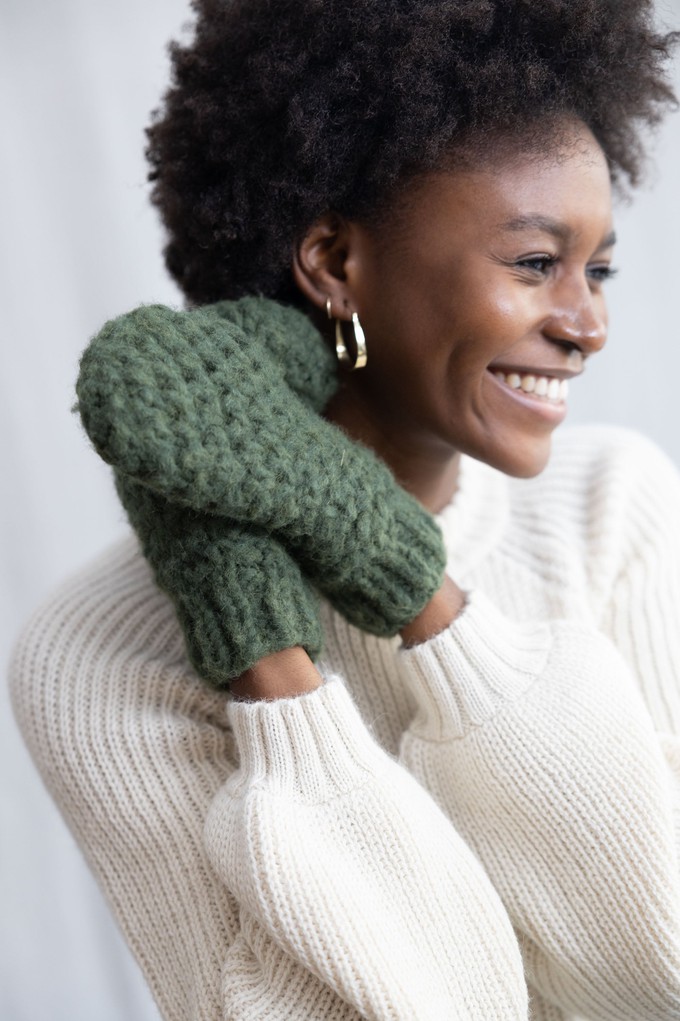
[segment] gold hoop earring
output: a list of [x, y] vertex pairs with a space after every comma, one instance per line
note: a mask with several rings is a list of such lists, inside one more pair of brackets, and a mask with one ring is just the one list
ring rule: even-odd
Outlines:
[[367, 346], [364, 332], [359, 320], [358, 314], [355, 311], [352, 315], [352, 322], [353, 326], [356, 351], [356, 357], [354, 362], [353, 369], [359, 369], [364, 367], [367, 362]]
[[[367, 346], [364, 332], [359, 320], [358, 315], [355, 311], [352, 315], [352, 322], [356, 355], [353, 361], [350, 355], [345, 342], [342, 329], [342, 319], [336, 319], [335, 335], [336, 357], [341, 364], [346, 365], [353, 371], [364, 367], [367, 363]], [[330, 318], [330, 297], [327, 302], [327, 309]]]

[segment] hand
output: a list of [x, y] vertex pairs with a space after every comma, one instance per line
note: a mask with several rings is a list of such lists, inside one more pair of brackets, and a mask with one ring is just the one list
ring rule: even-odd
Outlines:
[[[306, 363], [320, 365], [323, 341], [302, 313], [281, 306], [264, 299], [246, 299], [261, 302], [262, 314], [256, 335], [245, 334], [240, 301], [181, 314], [161, 307], [143, 308], [107, 325], [83, 356], [78, 391], [83, 421], [100, 454], [117, 468], [173, 502], [273, 532], [298, 561], [309, 578], [352, 623], [376, 634], [391, 635], [413, 620], [441, 585], [445, 561], [441, 534], [430, 514], [398, 485], [384, 463], [313, 411], [308, 388], [302, 401], [289, 387], [281, 360], [290, 351], [297, 352], [289, 367]], [[271, 316], [272, 328], [263, 326], [267, 315]]]
[[309, 672], [314, 670], [311, 662], [320, 652], [322, 640], [317, 598], [297, 565], [275, 539], [249, 527], [172, 504], [140, 484], [119, 475], [117, 489], [159, 584], [173, 600], [191, 663], [202, 678], [215, 686], [229, 686], [232, 679], [280, 650], [296, 648], [298, 659], [279, 663], [283, 670], [276, 685], [264, 670], [259, 673], [259, 698], [296, 693], [304, 678], [309, 691]]

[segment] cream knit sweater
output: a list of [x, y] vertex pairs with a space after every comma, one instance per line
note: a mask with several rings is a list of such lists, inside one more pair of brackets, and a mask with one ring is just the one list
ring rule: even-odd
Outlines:
[[359, 632], [325, 606], [324, 686], [299, 698], [262, 703], [233, 702], [199, 682], [188, 667], [170, 602], [156, 587], [133, 537], [116, 546], [66, 585], [30, 622], [12, 657], [14, 710], [33, 757], [112, 906], [167, 1021], [347, 1021], [358, 1018], [430, 1021], [573, 1021], [675, 1021], [680, 1013], [680, 479], [671, 464], [651, 443], [623, 429], [577, 428], [558, 434], [550, 467], [534, 481], [511, 480], [472, 459], [463, 458], [459, 493], [440, 517], [450, 556], [449, 573], [469, 594], [467, 607], [446, 632], [413, 649]]

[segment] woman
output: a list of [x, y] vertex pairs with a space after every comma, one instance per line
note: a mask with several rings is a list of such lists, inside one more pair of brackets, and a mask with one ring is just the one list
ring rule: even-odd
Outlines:
[[[609, 181], [639, 174], [638, 123], [653, 123], [671, 97], [662, 69], [675, 38], [654, 33], [648, 3], [356, 3], [218, 4], [202, 0], [193, 43], [174, 50], [175, 83], [149, 135], [156, 198], [169, 232], [167, 263], [195, 310], [142, 309], [108, 325], [87, 351], [79, 384], [80, 412], [97, 447], [116, 467], [118, 487], [154, 572], [130, 539], [71, 582], [31, 623], [13, 658], [13, 701], [29, 747], [101, 883], [166, 1018], [249, 1018], [680, 1019], [680, 738], [679, 641], [673, 624], [680, 588], [680, 481], [662, 454], [641, 438], [621, 430], [577, 429], [552, 438], [565, 413], [566, 384], [606, 342], [605, 283], [614, 248]], [[341, 357], [339, 380], [329, 383], [328, 351]]]

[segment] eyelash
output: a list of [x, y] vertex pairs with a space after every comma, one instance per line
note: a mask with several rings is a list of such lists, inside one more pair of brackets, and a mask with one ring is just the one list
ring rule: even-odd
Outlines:
[[[529, 270], [543, 275], [559, 261], [556, 256], [543, 255], [520, 260], [515, 265], [520, 268]], [[588, 274], [591, 279], [597, 282], [602, 283], [612, 279], [617, 274], [618, 270], [608, 265], [601, 265], [588, 268]]]
[[557, 258], [553, 256], [543, 255], [539, 255], [519, 260], [515, 265], [521, 268], [526, 269], [543, 274], [549, 269], [553, 267], [557, 262]]
[[594, 266], [589, 269], [589, 276], [599, 282], [605, 282], [614, 278], [618, 272], [617, 268], [607, 265], [601, 266]]

